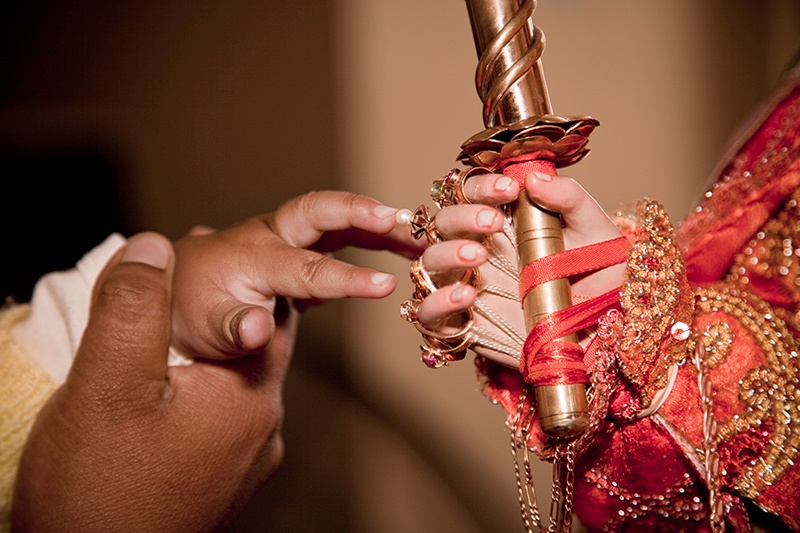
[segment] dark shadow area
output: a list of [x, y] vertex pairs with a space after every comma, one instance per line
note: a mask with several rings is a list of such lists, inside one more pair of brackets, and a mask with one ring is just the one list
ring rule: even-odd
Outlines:
[[[71, 268], [82, 255], [114, 231], [124, 232], [128, 230], [121, 210], [123, 205], [119, 186], [122, 169], [102, 148], [73, 139], [54, 140], [45, 126], [40, 126], [40, 135], [25, 133], [14, 134], [14, 128], [6, 124], [0, 142], [0, 172], [3, 177], [3, 208], [0, 212], [1, 231], [0, 244], [8, 257], [0, 283], [0, 296], [22, 301], [29, 301], [36, 280], [46, 273]], [[61, 56], [52, 52], [63, 46], [50, 24], [56, 3], [49, 1], [6, 2], [0, 12], [0, 109], [22, 111], [26, 105], [48, 105], [64, 93], [63, 84], [52, 83], [48, 75]]]
[[121, 213], [117, 182], [117, 170], [109, 160], [99, 154], [79, 149], [59, 151], [15, 150], [0, 147], [0, 168], [4, 178], [4, 205], [0, 212], [0, 225], [3, 229], [0, 245], [7, 255], [5, 274], [0, 279], [0, 294], [23, 302], [29, 300], [36, 280], [48, 272], [71, 268], [82, 255], [114, 231], [125, 232], [126, 228]]

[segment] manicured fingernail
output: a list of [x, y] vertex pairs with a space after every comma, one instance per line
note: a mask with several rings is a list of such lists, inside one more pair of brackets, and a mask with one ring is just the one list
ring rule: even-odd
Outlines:
[[376, 273], [371, 276], [371, 281], [374, 285], [382, 287], [390, 283], [394, 278], [393, 274], [383, 273]]
[[549, 174], [542, 172], [536, 171], [532, 172], [532, 173], [536, 179], [541, 181], [548, 182], [552, 181], [553, 177]]
[[378, 204], [373, 209], [373, 213], [379, 218], [383, 220], [390, 218], [394, 218], [396, 213], [397, 213], [397, 209], [382, 204]]
[[497, 213], [493, 210], [488, 209], [484, 209], [479, 212], [476, 218], [477, 223], [479, 227], [491, 227], [493, 224]]
[[462, 285], [457, 285], [450, 295], [450, 300], [455, 303], [462, 301], [465, 295], [465, 287]]
[[141, 236], [131, 239], [126, 245], [121, 258], [121, 262], [134, 262], [146, 264], [159, 269], [165, 269], [169, 261], [170, 251], [165, 244], [163, 240], [150, 236]]
[[478, 249], [478, 245], [473, 243], [469, 243], [462, 246], [458, 249], [458, 256], [462, 259], [469, 261], [473, 260], [477, 257]]
[[512, 178], [505, 176], [496, 180], [494, 186], [495, 190], [501, 192], [507, 191], [510, 187], [512, 183]]

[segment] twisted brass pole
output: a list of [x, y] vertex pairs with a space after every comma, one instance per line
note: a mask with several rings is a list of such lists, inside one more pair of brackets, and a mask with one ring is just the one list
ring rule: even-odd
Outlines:
[[[544, 36], [531, 20], [537, 2], [530, 0], [466, 0], [479, 62], [476, 72], [476, 87], [484, 104], [483, 117], [486, 128], [514, 129], [515, 124], [525, 123], [526, 129], [539, 118], [548, 119], [552, 110], [540, 59], [544, 46]], [[520, 268], [538, 259], [564, 250], [561, 219], [557, 213], [548, 212], [530, 200], [524, 190], [511, 208], [516, 233]], [[564, 438], [578, 435], [588, 426], [588, 411], [585, 386], [582, 382], [535, 386], [537, 409], [543, 430], [551, 436]], [[556, 279], [533, 288], [522, 301], [528, 333], [544, 317], [571, 305], [570, 285], [567, 279]], [[572, 334], [559, 340], [577, 343], [577, 337]], [[553, 161], [556, 166], [565, 162]]]

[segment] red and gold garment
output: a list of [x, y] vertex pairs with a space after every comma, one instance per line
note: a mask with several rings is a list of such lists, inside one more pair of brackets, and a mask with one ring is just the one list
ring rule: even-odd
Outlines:
[[[619, 213], [618, 223], [631, 242], [626, 281], [620, 289], [620, 301], [599, 320], [596, 337], [583, 362], [592, 375], [593, 424], [579, 447], [575, 465], [574, 512], [589, 531], [710, 531], [709, 488], [713, 488], [728, 531], [751, 531], [754, 526], [800, 531], [800, 364], [797, 353], [800, 330], [800, 68], [795, 68], [772, 98], [737, 139], [717, 177], [696, 209], [674, 230], [660, 204], [645, 199], [630, 213]], [[477, 363], [486, 395], [504, 405], [511, 418], [517, 415], [520, 393], [528, 386], [519, 375], [478, 357]], [[532, 417], [527, 446], [549, 461], [553, 451]], [[707, 468], [705, 459], [711, 440], [719, 460], [719, 468]], [[695, 360], [699, 349], [704, 367], [702, 374]]]

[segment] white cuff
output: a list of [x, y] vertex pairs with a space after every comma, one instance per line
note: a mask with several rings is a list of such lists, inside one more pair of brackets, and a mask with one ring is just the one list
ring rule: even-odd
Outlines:
[[63, 382], [68, 371], [82, 334], [87, 322], [92, 288], [97, 277], [104, 266], [117, 250], [123, 246], [126, 241], [121, 235], [114, 233], [80, 259], [74, 269], [46, 274], [36, 284], [31, 301], [31, 314], [27, 320], [16, 325], [12, 330], [12, 336], [28, 357], [45, 371], [58, 383]]
[[[46, 274], [36, 284], [31, 301], [31, 312], [28, 319], [15, 325], [11, 332], [14, 340], [28, 357], [59, 384], [65, 380], [87, 322], [93, 286], [99, 274], [109, 260], [127, 241], [120, 234], [114, 233], [99, 245], [83, 256], [74, 269]], [[191, 364], [191, 359], [181, 355], [170, 347], [168, 365], [182, 365]]]

